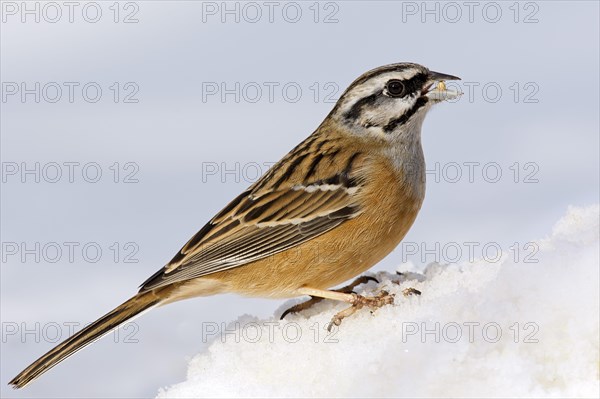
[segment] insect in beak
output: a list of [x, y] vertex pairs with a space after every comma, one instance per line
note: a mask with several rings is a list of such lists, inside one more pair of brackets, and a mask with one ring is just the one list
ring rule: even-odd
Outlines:
[[[423, 90], [421, 94], [427, 96], [431, 100], [438, 102], [455, 99], [460, 97], [463, 93], [458, 90], [450, 89], [446, 87], [445, 80], [460, 80], [460, 78], [455, 76], [437, 72], [430, 71], [427, 86]], [[432, 91], [431, 88], [436, 80], [438, 82], [436, 86]]]

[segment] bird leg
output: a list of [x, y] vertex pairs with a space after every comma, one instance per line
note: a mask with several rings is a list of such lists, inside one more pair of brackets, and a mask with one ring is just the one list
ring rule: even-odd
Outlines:
[[[311, 295], [311, 299], [293, 306], [284, 311], [279, 319], [281, 320], [287, 315], [297, 313], [308, 309], [317, 303], [321, 302], [325, 297], [315, 295]], [[354, 289], [359, 285], [367, 283], [371, 281], [378, 283], [379, 281], [373, 277], [369, 276], [360, 276], [348, 285], [336, 290], [332, 290], [333, 292], [344, 293], [352, 293]]]
[[[309, 295], [314, 298], [316, 297], [322, 299], [331, 299], [351, 303], [350, 307], [341, 311], [334, 315], [328, 327], [329, 332], [334, 325], [339, 326], [344, 318], [353, 314], [358, 310], [366, 306], [372, 309], [376, 309], [388, 304], [393, 304], [394, 300], [394, 295], [390, 294], [386, 291], [382, 291], [378, 295], [371, 297], [367, 297], [351, 292], [342, 292], [346, 287], [342, 289], [333, 291], [316, 289], [305, 287], [299, 290], [298, 292], [305, 295]], [[360, 282], [353, 286], [354, 283], [349, 286], [353, 288], [362, 282]]]

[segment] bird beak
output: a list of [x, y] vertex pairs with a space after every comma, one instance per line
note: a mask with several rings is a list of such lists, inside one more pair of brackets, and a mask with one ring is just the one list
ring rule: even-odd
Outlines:
[[[447, 88], [444, 81], [449, 80], [461, 80], [460, 78], [455, 76], [437, 72], [433, 71], [429, 71], [428, 80], [423, 94], [427, 96], [430, 99], [436, 102], [440, 102], [446, 100], [452, 100], [460, 97], [463, 93], [458, 90]], [[438, 84], [432, 89], [433, 85], [437, 80]]]
[[435, 81], [456, 80], [461, 80], [460, 78], [455, 76], [437, 72], [433, 71], [429, 71], [429, 78], [431, 81]]

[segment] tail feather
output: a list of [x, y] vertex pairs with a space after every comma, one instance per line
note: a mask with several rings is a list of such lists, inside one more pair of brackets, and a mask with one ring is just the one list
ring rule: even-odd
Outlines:
[[109, 333], [134, 317], [158, 305], [162, 300], [151, 291], [136, 295], [102, 317], [69, 338], [58, 345], [34, 362], [10, 381], [9, 384], [18, 389], [23, 387], [59, 363], [78, 351]]

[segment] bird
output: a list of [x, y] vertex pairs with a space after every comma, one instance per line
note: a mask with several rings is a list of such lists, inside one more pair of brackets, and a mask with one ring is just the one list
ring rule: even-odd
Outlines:
[[[344, 289], [331, 289], [369, 270], [399, 244], [415, 221], [425, 196], [425, 164], [421, 136], [424, 117], [434, 104], [459, 97], [461, 92], [446, 88], [444, 81], [461, 79], [455, 76], [432, 71], [416, 63], [401, 62], [378, 67], [363, 74], [351, 83], [317, 129], [206, 223], [175, 255], [166, 265], [142, 283], [137, 294], [99, 319], [56, 346], [25, 369], [8, 383], [15, 388], [22, 388], [66, 358], [137, 316], [153, 308], [184, 299], [228, 293], [267, 298], [290, 298], [309, 295], [314, 301], [325, 299], [345, 302], [351, 306], [332, 317], [332, 324], [339, 325], [341, 320], [363, 307], [377, 308], [393, 302], [393, 297], [385, 291], [371, 297], [355, 294], [351, 288], [369, 279], [360, 278]], [[306, 307], [301, 303], [292, 308], [292, 313]]]

